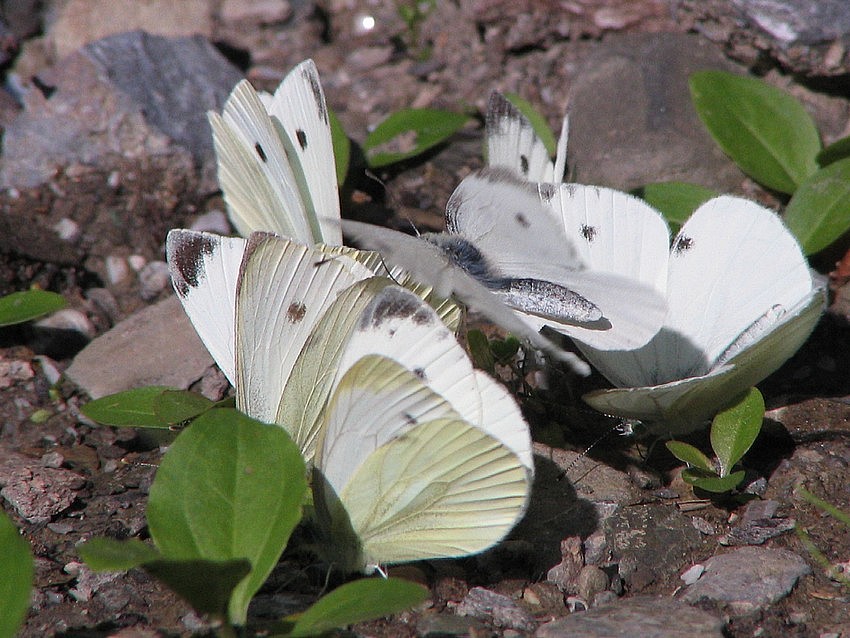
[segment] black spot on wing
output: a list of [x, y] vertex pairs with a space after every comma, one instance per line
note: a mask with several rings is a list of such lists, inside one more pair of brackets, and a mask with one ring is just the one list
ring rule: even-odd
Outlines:
[[296, 324], [303, 320], [303, 319], [306, 314], [307, 309], [305, 304], [300, 302], [292, 302], [287, 309], [286, 316], [287, 320], [292, 324]]
[[[424, 325], [435, 321], [435, 316], [426, 304], [415, 295], [403, 289], [394, 287], [387, 287], [375, 297], [361, 318], [360, 329], [379, 328], [385, 323], [394, 319], [411, 319], [415, 324]], [[390, 335], [395, 334], [395, 329], [392, 329]]]
[[528, 157], [524, 154], [520, 154], [520, 161], [521, 171], [524, 176], [527, 176], [529, 171], [529, 162]]
[[308, 143], [307, 136], [305, 131], [301, 129], [296, 129], [296, 137], [300, 147], [302, 151], [306, 150]]
[[212, 254], [218, 244], [212, 237], [202, 234], [188, 233], [181, 236], [185, 239], [176, 244], [173, 251], [169, 257], [169, 261], [172, 267], [172, 271], [178, 277], [172, 277], [177, 293], [182, 297], [187, 297], [190, 288], [197, 288], [205, 278], [204, 256]]
[[692, 248], [694, 244], [694, 240], [690, 237], [683, 235], [679, 235], [676, 240], [673, 247], [674, 253], [678, 255], [682, 254]]
[[427, 376], [424, 369], [425, 368], [419, 367], [412, 369], [413, 374], [419, 379], [423, 381], [427, 381]]
[[256, 142], [254, 146], [255, 151], [262, 162], [266, 163], [268, 159], [266, 154], [261, 144]]
[[528, 228], [531, 226], [530, 222], [526, 216], [521, 212], [515, 213], [515, 218], [519, 225], [524, 228]]
[[598, 233], [597, 228], [592, 226], [582, 224], [580, 231], [582, 236], [590, 243], [594, 241]]

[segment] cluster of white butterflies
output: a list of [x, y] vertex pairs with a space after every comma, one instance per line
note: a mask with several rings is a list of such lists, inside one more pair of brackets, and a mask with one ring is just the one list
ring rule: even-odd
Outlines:
[[[584, 399], [606, 413], [658, 423], [673, 433], [697, 426], [727, 400], [771, 373], [803, 343], [819, 317], [823, 301], [797, 243], [774, 213], [746, 200], [721, 196], [700, 207], [670, 246], [669, 229], [660, 214], [636, 198], [610, 189], [562, 183], [566, 164], [567, 124], [565, 120], [554, 164], [527, 120], [506, 99], [494, 93], [487, 116], [488, 168], [465, 178], [447, 203], [445, 233], [412, 236], [340, 218], [328, 113], [314, 63], [308, 60], [294, 69], [273, 95], [258, 95], [246, 81], [236, 86], [221, 114], [210, 113], [222, 189], [232, 222], [247, 240], [182, 230], [170, 233], [167, 248], [174, 286], [200, 336], [236, 390], [238, 407], [253, 417], [285, 427], [315, 468], [314, 497], [318, 518], [333, 539], [334, 558], [343, 568], [371, 570], [382, 564], [479, 552], [501, 540], [525, 512], [533, 473], [530, 435], [516, 403], [499, 384], [474, 368], [453, 335], [460, 314], [451, 297], [586, 374], [589, 366], [539, 333], [544, 325], [572, 338], [585, 357], [619, 388], [595, 392]], [[362, 247], [380, 251], [380, 255], [342, 247], [343, 231]]]

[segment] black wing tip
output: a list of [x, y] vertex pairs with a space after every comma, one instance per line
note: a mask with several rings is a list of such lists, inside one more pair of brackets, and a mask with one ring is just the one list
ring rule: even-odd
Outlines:
[[180, 297], [185, 298], [189, 293], [191, 289], [197, 288], [206, 277], [204, 256], [213, 254], [220, 245], [220, 238], [213, 234], [181, 229], [177, 229], [169, 232], [166, 243], [166, 253], [174, 289]]

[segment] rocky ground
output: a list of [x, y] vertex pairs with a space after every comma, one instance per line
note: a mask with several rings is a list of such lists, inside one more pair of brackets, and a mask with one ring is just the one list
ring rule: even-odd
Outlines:
[[[42, 1], [0, 2], [5, 28], [0, 31], [6, 83], [0, 97], [3, 146], [0, 162], [0, 294], [37, 285], [63, 293], [70, 308], [41, 323], [0, 330], [0, 483], [3, 506], [30, 541], [36, 558], [36, 588], [23, 636], [189, 635], [209, 631], [205, 621], [143, 573], [95, 575], [82, 564], [74, 545], [93, 536], [145, 537], [144, 502], [161, 453], [158, 442], [132, 431], [92, 426], [78, 412], [86, 398], [152, 382], [220, 394], [227, 390], [171, 294], [162, 252], [167, 229], [186, 225], [227, 232], [204, 111], [219, 105], [241, 75], [270, 90], [302, 58], [314, 57], [330, 104], [355, 142], [388, 113], [409, 106], [483, 110], [491, 88], [521, 93], [557, 125], [569, 99], [571, 180], [627, 189], [650, 181], [683, 180], [780, 204], [742, 175], [705, 134], [690, 105], [686, 77], [697, 69], [717, 68], [757, 74], [800, 97], [817, 121], [826, 143], [850, 133], [850, 13], [843, 0], [783, 0], [778, 2], [623, 0], [529, 0], [420, 3], [422, 20], [404, 23], [395, 3], [337, 0], [316, 6], [303, 0]], [[530, 512], [508, 541], [480, 557], [403, 567], [397, 572], [429, 583], [434, 596], [423, 609], [355, 628], [360, 635], [405, 636], [850, 636], [850, 593], [803, 548], [792, 527], [804, 527], [835, 569], [850, 571], [850, 531], [800, 498], [800, 485], [843, 510], [850, 510], [850, 292], [836, 284], [829, 311], [806, 347], [761, 386], [770, 409], [763, 433], [746, 460], [757, 499], [745, 504], [699, 500], [677, 475], [680, 469], [662, 448], [611, 435], [596, 441], [615, 424], [572, 401], [599, 378], [536, 394], [523, 405], [535, 431], [538, 477]], [[442, 149], [369, 180], [355, 167], [343, 192], [344, 211], [396, 227], [440, 228], [444, 203], [462, 176], [481, 165], [481, 128], [472, 124]], [[301, 607], [323, 588], [325, 576], [302, 554], [287, 555], [251, 610], [256, 617], [275, 617]], [[849, 248], [845, 239], [812, 260], [826, 274]], [[145, 30], [114, 38], [98, 39], [129, 28]], [[375, 28], [365, 30], [363, 16], [375, 18]]]

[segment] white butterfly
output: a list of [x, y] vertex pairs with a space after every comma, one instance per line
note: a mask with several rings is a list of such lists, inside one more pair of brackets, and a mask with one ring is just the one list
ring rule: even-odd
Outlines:
[[231, 220], [239, 233], [246, 237], [253, 231], [268, 231], [309, 244], [321, 242], [334, 245], [342, 244], [339, 223], [340, 211], [329, 117], [324, 95], [313, 60], [306, 60], [294, 68], [285, 78], [273, 95], [258, 94], [245, 79], [237, 84], [225, 104], [222, 114], [208, 112], [218, 161], [218, 175]]
[[[811, 333], [822, 312], [825, 301], [824, 289], [814, 282], [807, 261], [794, 237], [775, 213], [748, 200], [728, 195], [711, 199], [696, 210], [673, 241], [672, 250], [644, 247], [643, 259], [655, 264], [663, 264], [667, 274], [668, 314], [661, 332], [643, 348], [628, 352], [601, 351], [579, 343], [586, 357], [618, 388], [590, 393], [583, 398], [601, 412], [646, 421], [656, 432], [678, 434], [697, 428], [743, 391], [765, 378], [795, 353]], [[588, 255], [592, 267], [596, 255]]]
[[[551, 349], [537, 332], [545, 324], [577, 340], [601, 349], [625, 349], [643, 346], [660, 328], [667, 308], [659, 289], [616, 272], [585, 270], [576, 242], [568, 239], [549, 202], [544, 206], [537, 186], [523, 180], [505, 168], [483, 170], [464, 179], [448, 201], [446, 212], [447, 234], [426, 234], [417, 239], [391, 230], [345, 220], [342, 229], [360, 245], [379, 251], [391, 263], [402, 267], [416, 279], [430, 283], [439, 295], [452, 294], [502, 327], [530, 340], [534, 346]], [[661, 221], [666, 246], [667, 232]], [[550, 203], [555, 197], [548, 191]]]
[[[312, 248], [266, 233], [253, 233], [247, 242], [189, 231], [171, 231], [167, 245], [175, 288], [196, 328], [222, 369], [232, 366], [238, 407], [253, 417], [285, 427], [315, 468], [314, 490], [318, 518], [329, 538], [330, 556], [344, 569], [372, 570], [385, 563], [458, 556], [482, 551], [502, 539], [525, 512], [533, 471], [530, 435], [517, 405], [503, 387], [473, 367], [466, 354], [434, 310], [414, 294], [376, 276], [350, 255], [357, 251], [333, 255], [321, 247]], [[221, 329], [219, 316], [233, 321], [231, 330]]]

